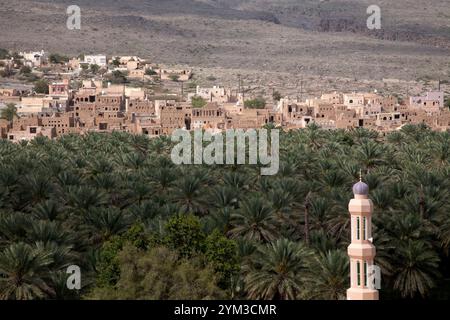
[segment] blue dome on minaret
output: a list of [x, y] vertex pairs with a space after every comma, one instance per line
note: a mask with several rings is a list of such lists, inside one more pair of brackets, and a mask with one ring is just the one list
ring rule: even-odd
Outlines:
[[361, 181], [360, 181], [354, 185], [353, 188], [353, 193], [356, 195], [368, 195], [369, 193], [369, 188], [367, 184]]

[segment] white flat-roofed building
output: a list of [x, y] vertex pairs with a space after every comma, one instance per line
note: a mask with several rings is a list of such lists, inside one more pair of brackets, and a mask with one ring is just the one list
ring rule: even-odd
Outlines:
[[24, 64], [27, 65], [31, 67], [39, 67], [43, 65], [47, 60], [47, 55], [46, 53], [43, 49], [42, 51], [30, 52], [20, 52], [19, 55], [23, 56], [24, 60]]
[[106, 55], [86, 55], [85, 54], [84, 63], [91, 65], [106, 66], [107, 64], [107, 59]]

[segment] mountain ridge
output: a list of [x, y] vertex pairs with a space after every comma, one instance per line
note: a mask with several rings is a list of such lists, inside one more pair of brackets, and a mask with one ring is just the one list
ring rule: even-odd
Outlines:
[[306, 72], [322, 75], [329, 74], [335, 76], [365, 78], [395, 78], [414, 79], [426, 76], [445, 77], [449, 71], [448, 50], [450, 46], [450, 6], [443, 0], [420, 0], [378, 1], [382, 11], [382, 29], [373, 31], [366, 29], [367, 10], [372, 1], [366, 0], [303, 0], [196, 0], [96, 1], [78, 0], [82, 15], [82, 30], [67, 30], [66, 25], [66, 8], [74, 2], [67, 0], [19, 0], [12, 2], [0, 0], [0, 47], [18, 51], [44, 49], [48, 51], [70, 54], [102, 52], [108, 54], [138, 54], [165, 63], [179, 63], [202, 67], [217, 67], [266, 71], [293, 72], [299, 68]]

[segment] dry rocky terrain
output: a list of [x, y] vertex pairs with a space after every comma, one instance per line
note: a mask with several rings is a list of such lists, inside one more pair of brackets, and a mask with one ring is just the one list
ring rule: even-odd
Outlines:
[[[400, 93], [419, 91], [436, 85], [433, 80], [450, 78], [450, 3], [446, 0], [321, 0], [148, 0], [144, 1], [90, 0], [18, 0], [12, 1], [0, 0], [0, 47], [15, 50], [41, 50], [76, 55], [82, 52], [114, 54], [138, 55], [160, 63], [193, 66], [199, 83], [232, 83], [237, 81], [237, 74], [242, 74], [246, 85], [257, 91], [259, 87], [282, 89], [287, 93], [304, 95], [301, 91], [314, 95], [324, 91], [342, 88], [346, 90], [374, 89], [390, 91], [398, 89]], [[66, 8], [73, 4], [79, 5], [82, 13], [82, 30], [67, 30], [66, 25]], [[382, 11], [382, 29], [377, 31], [366, 29], [367, 7], [372, 4], [378, 4]], [[218, 81], [204, 80], [213, 75]]]

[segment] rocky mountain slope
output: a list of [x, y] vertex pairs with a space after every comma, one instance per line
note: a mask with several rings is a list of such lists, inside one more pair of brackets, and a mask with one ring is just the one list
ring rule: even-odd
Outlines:
[[[450, 72], [450, 5], [448, 0], [376, 0], [382, 11], [382, 30], [371, 31], [366, 28], [367, 8], [374, 0], [149, 0], [143, 1], [91, 0], [20, 0], [12, 1], [0, 0], [0, 47], [17, 50], [30, 49], [43, 49], [56, 52], [75, 54], [82, 52], [103, 52], [109, 54], [137, 54], [165, 63], [188, 64], [204, 68], [215, 67], [234, 69], [311, 74], [317, 75], [368, 79], [395, 78], [410, 79], [446, 77]], [[67, 30], [66, 25], [66, 7], [73, 4], [79, 5], [82, 13], [82, 30]]]

